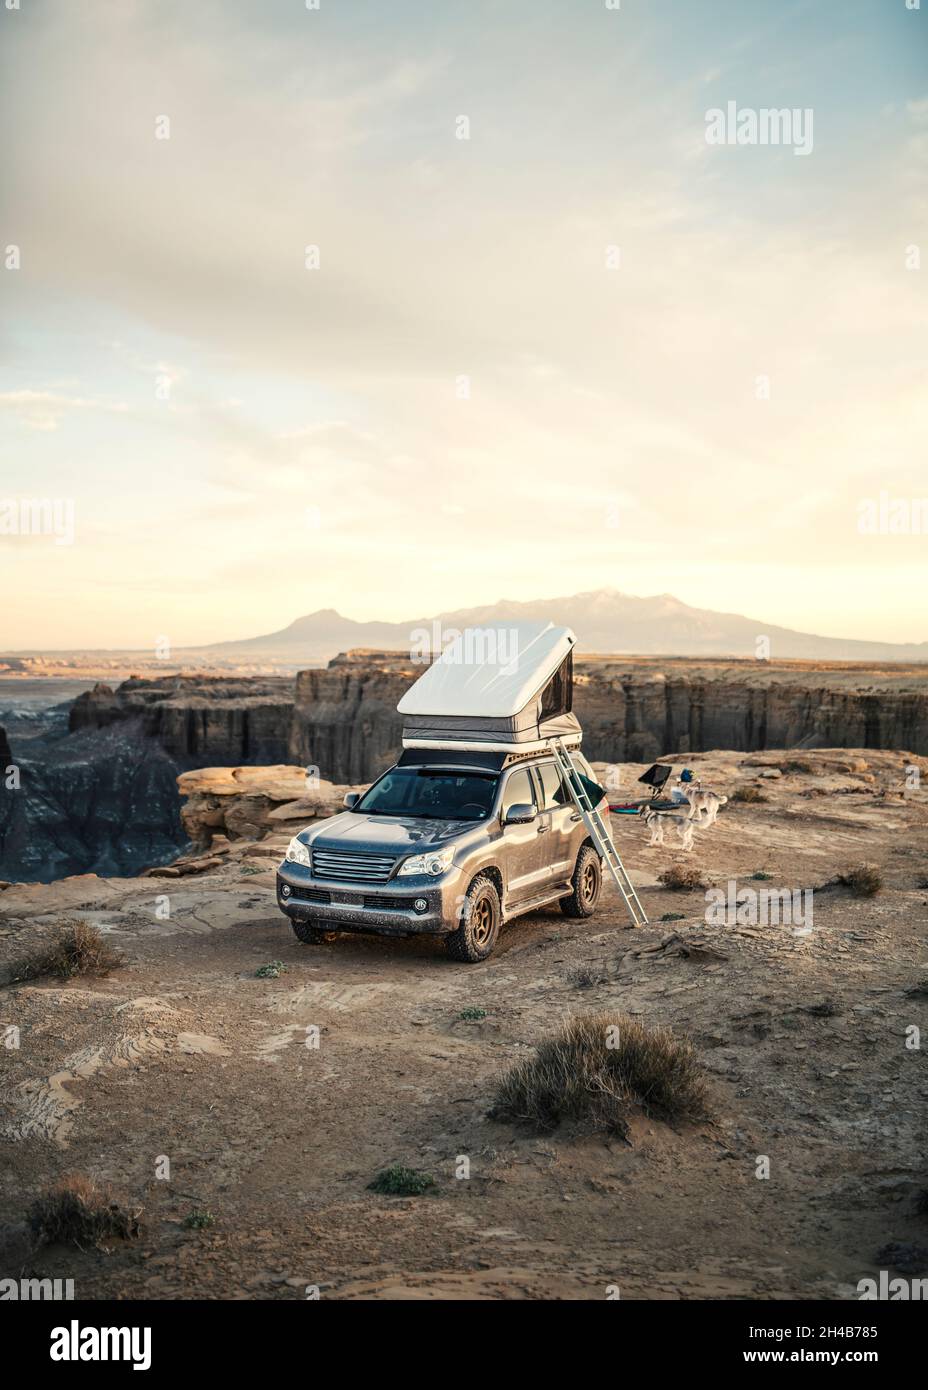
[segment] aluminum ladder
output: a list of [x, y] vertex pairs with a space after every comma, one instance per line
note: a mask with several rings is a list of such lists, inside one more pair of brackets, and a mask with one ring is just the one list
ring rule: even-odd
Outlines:
[[549, 740], [558, 764], [561, 779], [583, 819], [595, 848], [608, 867], [628, 910], [634, 927], [648, 925], [648, 920], [637, 894], [613, 842], [608, 828], [599, 812], [591, 803], [569, 752], [561, 738], [555, 737]]

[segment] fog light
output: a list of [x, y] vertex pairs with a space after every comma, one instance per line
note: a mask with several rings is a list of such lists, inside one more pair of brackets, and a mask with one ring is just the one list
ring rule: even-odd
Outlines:
[[281, 888], [281, 896], [285, 898], [289, 897], [291, 894], [291, 889], [289, 885], [284, 884]]
[[423, 898], [416, 898], [414, 901], [414, 907], [417, 912], [422, 913], [428, 910], [428, 901]]

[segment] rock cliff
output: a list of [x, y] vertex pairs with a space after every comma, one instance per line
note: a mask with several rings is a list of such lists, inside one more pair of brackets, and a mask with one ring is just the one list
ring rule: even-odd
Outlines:
[[[788, 747], [904, 748], [928, 753], [928, 667], [870, 667], [852, 663], [752, 662], [597, 657], [577, 660], [574, 706], [584, 730], [584, 748], [590, 758], [612, 761], [647, 760], [666, 754], [725, 748], [743, 752]], [[327, 668], [302, 671], [294, 682], [286, 678], [170, 677], [160, 681], [129, 680], [113, 691], [102, 685], [75, 700], [70, 728], [103, 728], [121, 719], [139, 718], [146, 737], [155, 741], [180, 768], [287, 763], [316, 767], [320, 775], [341, 784], [368, 782], [392, 762], [401, 746], [402, 721], [396, 712], [396, 702], [423, 670], [401, 654], [360, 651], [337, 656]]]
[[90, 728], [99, 729], [127, 719], [139, 719], [144, 736], [157, 742], [180, 767], [243, 763], [279, 763], [286, 757], [293, 704], [293, 680], [283, 677], [230, 678], [192, 675], [150, 679], [130, 678], [115, 689], [100, 683], [74, 701], [68, 726], [72, 732]]
[[[401, 722], [395, 704], [422, 670], [402, 654], [361, 651], [341, 655], [323, 669], [305, 670], [296, 677], [229, 678], [191, 675], [127, 680], [114, 690], [101, 683], [78, 697], [71, 706], [67, 732], [54, 727], [45, 740], [11, 737], [12, 749], [0, 755], [21, 766], [21, 789], [0, 788], [0, 877], [47, 880], [83, 871], [130, 873], [172, 858], [191, 838], [204, 845], [203, 827], [182, 824], [176, 776], [197, 768], [296, 765], [340, 786], [367, 784], [394, 760], [401, 746]], [[852, 663], [770, 662], [592, 657], [577, 662], [574, 706], [584, 729], [584, 750], [592, 760], [627, 763], [717, 749], [753, 752], [773, 747], [904, 749], [928, 755], [928, 667], [868, 666]], [[264, 824], [274, 804], [257, 793], [227, 803], [233, 821], [212, 827], [220, 833], [247, 834]]]
[[[665, 754], [724, 749], [758, 751], [773, 747], [855, 747], [910, 750], [928, 754], [928, 667], [874, 669], [853, 664], [821, 666], [797, 661], [777, 663], [581, 658], [576, 665], [574, 708], [583, 727], [585, 752], [591, 759], [615, 762], [652, 760]], [[323, 775], [341, 783], [370, 780], [391, 763], [401, 745], [402, 724], [395, 703], [422, 671], [406, 659], [377, 653], [348, 653], [324, 669], [301, 672], [296, 679], [288, 754], [291, 762], [317, 765]]]

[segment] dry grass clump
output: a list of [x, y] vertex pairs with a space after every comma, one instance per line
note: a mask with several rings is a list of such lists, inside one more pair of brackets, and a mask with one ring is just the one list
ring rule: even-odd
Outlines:
[[497, 1084], [492, 1115], [548, 1131], [563, 1121], [580, 1122], [594, 1130], [625, 1135], [632, 1106], [668, 1119], [696, 1118], [706, 1113], [705, 1077], [689, 1039], [677, 1039], [665, 1028], [650, 1028], [639, 1020], [612, 1012], [570, 1016], [560, 1032], [539, 1043], [534, 1056], [523, 1061], [504, 1074]]
[[701, 878], [699, 870], [691, 867], [674, 864], [657, 876], [666, 888], [676, 891], [692, 891], [705, 888], [706, 884]]
[[104, 976], [125, 963], [122, 954], [108, 943], [95, 926], [81, 919], [62, 923], [56, 938], [51, 944], [39, 948], [33, 956], [21, 962], [14, 968], [13, 978], [18, 980], [31, 979], [49, 975], [70, 978], [77, 975]]
[[732, 802], [751, 803], [766, 803], [769, 799], [758, 787], [748, 784], [735, 789], [730, 799]]
[[598, 966], [581, 965], [569, 967], [565, 974], [565, 978], [569, 984], [579, 989], [589, 989], [606, 982], [608, 976]]
[[67, 1178], [37, 1198], [28, 1211], [28, 1223], [37, 1244], [71, 1243], [81, 1246], [96, 1245], [106, 1237], [132, 1238], [138, 1236], [140, 1208], [132, 1213], [116, 1202], [110, 1188], [80, 1174]]
[[436, 1186], [435, 1181], [431, 1175], [399, 1164], [395, 1164], [377, 1174], [373, 1181], [367, 1185], [369, 1190], [385, 1195], [400, 1196], [419, 1196]]
[[882, 873], [876, 865], [870, 864], [860, 864], [837, 876], [836, 883], [849, 888], [856, 896], [867, 897], [873, 896], [883, 888], [884, 882]]

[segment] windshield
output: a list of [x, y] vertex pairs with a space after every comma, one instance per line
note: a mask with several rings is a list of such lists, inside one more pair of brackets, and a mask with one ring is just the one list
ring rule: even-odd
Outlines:
[[461, 820], [481, 820], [488, 816], [493, 807], [498, 779], [496, 774], [410, 767], [392, 769], [365, 793], [353, 809], [356, 813]]

